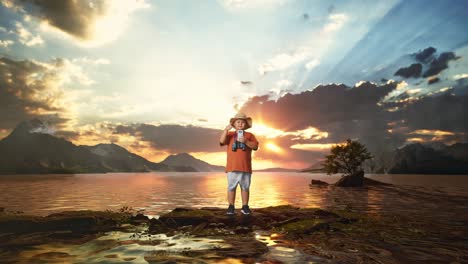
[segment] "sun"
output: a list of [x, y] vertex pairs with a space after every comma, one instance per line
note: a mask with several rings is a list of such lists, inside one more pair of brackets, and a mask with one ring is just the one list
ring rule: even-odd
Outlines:
[[256, 135], [265, 136], [263, 137], [269, 138], [273, 138], [287, 134], [284, 131], [273, 128], [263, 124], [260, 124], [256, 123], [251, 129], [252, 132]]
[[265, 144], [265, 148], [270, 151], [276, 153], [281, 154], [279, 153], [283, 153], [283, 149], [278, 146], [272, 142], [268, 142]]

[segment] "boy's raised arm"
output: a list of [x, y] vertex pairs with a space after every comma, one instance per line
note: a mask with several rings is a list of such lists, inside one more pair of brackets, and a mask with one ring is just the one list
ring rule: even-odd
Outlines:
[[231, 124], [229, 124], [223, 131], [221, 135], [219, 140], [220, 146], [222, 146], [226, 144], [226, 139], [228, 131], [232, 128]]

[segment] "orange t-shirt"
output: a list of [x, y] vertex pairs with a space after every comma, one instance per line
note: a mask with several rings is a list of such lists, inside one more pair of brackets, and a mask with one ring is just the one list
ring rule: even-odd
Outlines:
[[[232, 146], [234, 142], [235, 138], [235, 132], [230, 131], [226, 136], [227, 150], [227, 157], [226, 172], [236, 171], [252, 173], [251, 158], [252, 149], [246, 145], [245, 151], [241, 149], [237, 149], [236, 151], [232, 151]], [[248, 141], [254, 142], [257, 144], [259, 143], [253, 134], [249, 132], [244, 132], [244, 138]], [[221, 145], [226, 145], [225, 143]]]

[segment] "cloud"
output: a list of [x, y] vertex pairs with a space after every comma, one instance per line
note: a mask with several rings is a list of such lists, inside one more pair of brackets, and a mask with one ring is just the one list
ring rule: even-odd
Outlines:
[[0, 47], [7, 48], [9, 46], [14, 44], [14, 41], [10, 40], [0, 40]]
[[458, 80], [463, 79], [467, 79], [468, 77], [468, 73], [464, 73], [466, 74], [458, 74], [453, 76], [453, 79]]
[[306, 71], [310, 71], [316, 67], [320, 64], [320, 61], [318, 59], [314, 59], [310, 61], [305, 65], [305, 68], [308, 70]]
[[57, 122], [65, 122], [66, 118], [57, 114], [65, 111], [62, 99], [63, 95], [62, 91], [55, 85], [59, 82], [60, 77], [55, 68], [60, 68], [57, 61], [48, 64], [44, 64], [28, 60], [20, 61], [16, 61], [5, 58], [0, 58], [0, 90], [0, 127], [4, 129], [10, 129], [15, 127], [21, 121], [37, 117], [54, 120]]
[[429, 68], [423, 75], [423, 77], [426, 77], [433, 76], [448, 68], [448, 63], [449, 61], [458, 59], [453, 52], [444, 52], [439, 55], [439, 57], [434, 59], [431, 63]]
[[21, 23], [17, 22], [16, 25], [16, 32], [18, 36], [19, 40], [19, 42], [29, 47], [43, 44], [45, 42], [44, 41], [40, 35], [36, 35], [34, 36], [29, 30], [24, 27]]
[[149, 142], [154, 149], [167, 151], [171, 153], [190, 152], [220, 152], [219, 137], [222, 130], [194, 126], [170, 125], [159, 125], [141, 124], [139, 125], [125, 126], [123, 125], [115, 127], [114, 134], [126, 134], [139, 137], [140, 140]]
[[430, 85], [436, 83], [440, 81], [440, 78], [436, 77], [433, 77], [428, 79], [428, 84]]
[[291, 66], [303, 61], [310, 55], [309, 52], [305, 51], [299, 51], [291, 53], [284, 53], [278, 54], [260, 66], [258, 70], [261, 75], [263, 75], [269, 72], [287, 69]]
[[269, 124], [273, 127], [280, 128], [285, 128], [289, 131], [305, 129], [310, 126], [319, 128], [325, 124], [334, 122], [351, 120], [358, 118], [364, 119], [384, 111], [376, 105], [380, 100], [385, 97], [388, 93], [396, 88], [396, 83], [392, 83], [380, 86], [369, 83], [365, 83], [355, 88], [351, 88], [344, 85], [321, 85], [317, 87], [312, 91], [306, 91], [299, 94], [287, 94], [283, 96], [276, 101], [269, 100], [268, 96], [258, 96], [250, 98], [242, 107], [241, 111], [252, 114], [255, 118], [268, 117]]
[[328, 48], [329, 43], [337, 31], [339, 31], [345, 24], [348, 20], [348, 15], [343, 13], [339, 13], [337, 14], [329, 14], [326, 23], [320, 31], [312, 36], [304, 43], [294, 48], [287, 52], [282, 52], [273, 56], [258, 67], [258, 72], [263, 75], [269, 72], [284, 70], [299, 63], [309, 60], [304, 67], [309, 71], [316, 67], [320, 64], [320, 59], [317, 57]]
[[219, 2], [223, 7], [229, 11], [239, 11], [252, 9], [273, 8], [279, 7], [283, 5], [290, 0], [219, 0]]
[[46, 62], [34, 60], [20, 60], [18, 61], [6, 58], [0, 58], [0, 100], [0, 129], [12, 129], [20, 122], [28, 119], [37, 118], [58, 126], [57, 131], [65, 130], [70, 128], [71, 123], [75, 122], [77, 117], [77, 106], [83, 98], [79, 96], [79, 93], [69, 88], [81, 88], [92, 85], [95, 82], [87, 76], [85, 65], [94, 65], [92, 60], [88, 59], [85, 61], [57, 58]]
[[[390, 150], [399, 146], [405, 142], [406, 136], [395, 129], [392, 134], [389, 130], [396, 127], [389, 126], [395, 116], [386, 109], [392, 106], [380, 102], [389, 93], [397, 89], [397, 82], [390, 82], [381, 86], [368, 82], [362, 82], [354, 87], [333, 84], [327, 85], [321, 85], [310, 91], [306, 91], [296, 94], [287, 94], [275, 100], [271, 100], [268, 96], [260, 96], [252, 97], [242, 106], [240, 110], [252, 116], [254, 120], [258, 120], [271, 127], [285, 132], [272, 139], [280, 147], [287, 150], [288, 155], [298, 160], [313, 162], [316, 158], [321, 158], [329, 150], [325, 148], [331, 144], [341, 143], [348, 138], [356, 139], [366, 144], [371, 151], [380, 152], [384, 149]], [[271, 157], [273, 153], [258, 153], [260, 157]], [[298, 136], [298, 131], [303, 131], [302, 136]], [[404, 107], [402, 102], [398, 107]]]
[[[142, 0], [133, 1], [121, 0], [78, 1], [59, 1], [37, 0], [14, 0], [10, 1], [4, 1], [3, 5], [17, 12], [24, 14], [25, 21], [29, 21], [31, 16], [38, 19], [43, 29], [57, 29], [66, 34], [86, 42], [99, 42], [99, 43], [115, 39], [125, 26], [127, 22], [129, 15], [136, 10], [149, 7], [149, 4]], [[36, 36], [31, 43], [40, 42], [40, 37]]]
[[433, 55], [436, 51], [436, 49], [432, 47], [428, 47], [422, 51], [420, 51], [412, 55], [416, 58], [417, 61], [421, 62], [426, 63], [434, 59]]
[[418, 63], [414, 63], [416, 64], [411, 64], [411, 66], [407, 67], [403, 67], [397, 70], [394, 75], [396, 76], [400, 76], [406, 78], [414, 77], [415, 78], [419, 78], [421, 74], [422, 70], [422, 64]]
[[329, 21], [325, 26], [323, 30], [324, 33], [328, 33], [332, 32], [337, 31], [342, 28], [348, 19], [348, 16], [345, 14], [330, 14], [329, 17]]
[[400, 107], [400, 110], [392, 113], [392, 120], [405, 120], [405, 125], [412, 130], [420, 130], [424, 129], [429, 130], [438, 130], [456, 133], [465, 133], [465, 137], [464, 141], [468, 141], [468, 125], [465, 118], [468, 116], [468, 95], [460, 96], [455, 96], [448, 91], [437, 96], [431, 96], [425, 97], [410, 104], [395, 104]]
[[[166, 153], [165, 155], [184, 152], [193, 153], [204, 153], [205, 156], [211, 153], [224, 153], [227, 147], [220, 147], [218, 141], [222, 130], [193, 126], [168, 125], [134, 124], [135, 125], [119, 125], [112, 128], [113, 134], [121, 138], [129, 137], [134, 139], [134, 141], [145, 146], [147, 153], [154, 152]], [[310, 129], [284, 134], [276, 134], [272, 137], [256, 132], [252, 129], [251, 132], [255, 134], [260, 143], [260, 150], [253, 153], [254, 159], [263, 161], [268, 160], [274, 160], [277, 164], [288, 163], [292, 161], [296, 161], [303, 164], [307, 164], [316, 158], [323, 157], [323, 151], [315, 152], [301, 150], [291, 149], [290, 146], [298, 143], [297, 138], [302, 138], [316, 137], [316, 133]], [[282, 151], [275, 152], [268, 148], [267, 145], [273, 145], [278, 147]], [[140, 148], [134, 150], [141, 153], [142, 149]]]

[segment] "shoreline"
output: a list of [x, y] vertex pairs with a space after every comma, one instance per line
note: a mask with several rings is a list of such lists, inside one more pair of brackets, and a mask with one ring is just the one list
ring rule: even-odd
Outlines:
[[[145, 215], [132, 212], [128, 207], [117, 211], [67, 211], [42, 217], [10, 213], [4, 210], [0, 211], [0, 252], [10, 260], [23, 260], [21, 252], [52, 243], [60, 243], [64, 245], [77, 245], [89, 243], [108, 233], [134, 234], [134, 236], [153, 238], [163, 235], [175, 240], [182, 235], [196, 240], [201, 238], [219, 240], [220, 245], [207, 249], [189, 249], [172, 252], [171, 246], [159, 248], [157, 258], [161, 259], [161, 251], [165, 251], [166, 260], [190, 257], [194, 259], [208, 260], [207, 256], [214, 260], [238, 258], [243, 261], [260, 260], [267, 261], [278, 248], [288, 248], [299, 254], [302, 259], [313, 259], [318, 263], [351, 263], [362, 261], [369, 263], [414, 263], [426, 259], [432, 263], [467, 262], [468, 250], [463, 243], [468, 231], [463, 218], [454, 220], [446, 225], [399, 214], [365, 215], [350, 208], [327, 209], [313, 208], [301, 208], [287, 205], [253, 209], [253, 215], [246, 216], [237, 211], [235, 216], [226, 216], [224, 208], [209, 207], [201, 208], [177, 208], [157, 218], [150, 219]], [[133, 238], [125, 242], [142, 246], [161, 244], [161, 239], [151, 242]], [[64, 259], [74, 259], [71, 254], [62, 252]], [[47, 260], [47, 255], [33, 255]]]

